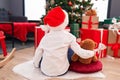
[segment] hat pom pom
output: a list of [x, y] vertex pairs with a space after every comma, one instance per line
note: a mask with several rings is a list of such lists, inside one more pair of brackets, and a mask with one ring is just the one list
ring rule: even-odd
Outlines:
[[49, 32], [50, 28], [46, 25], [40, 25], [40, 27], [45, 33], [45, 34]]

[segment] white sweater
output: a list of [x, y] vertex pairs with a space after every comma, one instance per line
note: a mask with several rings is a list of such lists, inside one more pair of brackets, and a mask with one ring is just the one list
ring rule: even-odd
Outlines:
[[63, 74], [68, 71], [69, 65], [68, 59], [67, 56], [68, 49], [69, 47], [76, 53], [81, 57], [86, 58], [92, 57], [94, 54], [94, 52], [93, 51], [85, 50], [80, 48], [79, 44], [77, 44], [75, 36], [74, 36], [70, 33], [64, 30], [60, 31], [51, 31], [44, 36], [41, 41], [35, 52], [35, 55], [33, 59], [35, 67], [38, 67], [39, 66], [39, 62], [40, 62], [42, 56], [41, 68], [40, 66], [42, 72], [47, 75], [50, 76], [57, 76]]

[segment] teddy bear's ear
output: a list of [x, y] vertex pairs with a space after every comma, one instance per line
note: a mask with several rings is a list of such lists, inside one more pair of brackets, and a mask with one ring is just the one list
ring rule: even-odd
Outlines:
[[98, 45], [96, 41], [95, 43], [95, 47], [99, 46]]
[[80, 44], [80, 46], [82, 46], [84, 42], [85, 41], [81, 41]]

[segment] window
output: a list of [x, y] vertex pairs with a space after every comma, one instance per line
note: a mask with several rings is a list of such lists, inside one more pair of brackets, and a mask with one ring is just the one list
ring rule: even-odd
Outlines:
[[107, 18], [107, 16], [108, 12], [107, 14], [108, 10], [108, 5], [110, 0], [92, 0], [92, 3], [94, 3], [93, 8], [94, 9], [97, 11], [97, 16], [99, 16], [99, 21], [105, 21], [103, 20]]
[[36, 21], [41, 20], [39, 19], [43, 16], [41, 15], [45, 15], [46, 11], [45, 9], [46, 1], [46, 0], [24, 0], [24, 17], [25, 15], [28, 19], [29, 20]]
[[[46, 3], [46, 0], [24, 0], [24, 14], [28, 19], [29, 20], [35, 20], [33, 21], [38, 20], [36, 21], [41, 20], [39, 19], [43, 16], [41, 15], [45, 15], [46, 11], [45, 7]], [[99, 16], [99, 21], [105, 21], [103, 20], [107, 18], [108, 7], [109, 1], [112, 1], [110, 0], [92, 0], [92, 3], [94, 3], [93, 8], [94, 9], [96, 9], [98, 15], [96, 16]]]

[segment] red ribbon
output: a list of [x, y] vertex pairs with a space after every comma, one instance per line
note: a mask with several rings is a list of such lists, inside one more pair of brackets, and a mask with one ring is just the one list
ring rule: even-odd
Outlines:
[[113, 55], [114, 57], [118, 57], [118, 49], [120, 48], [120, 44], [118, 43], [119, 37], [119, 35], [117, 35], [116, 43], [114, 44], [108, 44], [108, 46], [113, 46], [110, 48], [114, 51]]
[[93, 21], [92, 23], [92, 17], [91, 15], [88, 21], [89, 22], [82, 22], [82, 24], [84, 24], [88, 25], [88, 29], [91, 29], [92, 27], [92, 25], [97, 25], [98, 23], [99, 22], [94, 23]]

